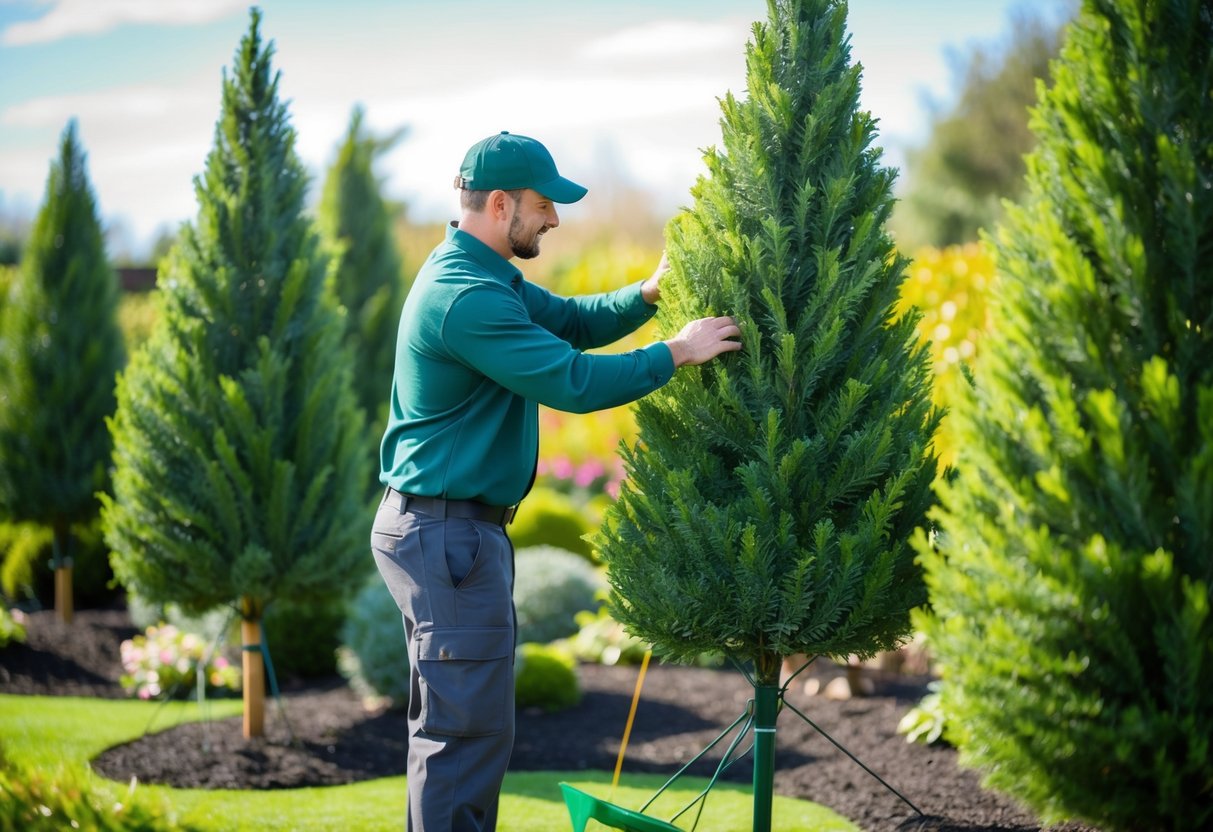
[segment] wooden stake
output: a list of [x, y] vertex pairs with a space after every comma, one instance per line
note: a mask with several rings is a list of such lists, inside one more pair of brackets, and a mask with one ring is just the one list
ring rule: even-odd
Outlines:
[[58, 617], [64, 624], [71, 624], [74, 617], [74, 604], [72, 586], [72, 565], [58, 566], [55, 570], [55, 609]]
[[260, 737], [264, 735], [264, 713], [265, 685], [263, 656], [260, 650], [261, 640], [260, 620], [242, 620], [241, 627], [242, 640], [243, 700], [243, 734], [245, 738]]

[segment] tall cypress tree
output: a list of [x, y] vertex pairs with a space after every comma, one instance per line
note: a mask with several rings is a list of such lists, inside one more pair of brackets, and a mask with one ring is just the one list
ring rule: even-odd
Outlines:
[[357, 106], [352, 113], [349, 128], [324, 183], [318, 217], [320, 232], [336, 261], [334, 286], [338, 300], [348, 313], [347, 343], [351, 346], [358, 369], [355, 379], [357, 397], [368, 419], [368, 488], [377, 491], [378, 447], [387, 422], [387, 402], [394, 365], [397, 327], [406, 292], [401, 257], [393, 235], [393, 223], [400, 210], [383, 198], [380, 179], [374, 172], [375, 160], [399, 141], [402, 131], [385, 137], [374, 137], [365, 127], [363, 110]]
[[759, 695], [776, 691], [784, 655], [867, 656], [896, 644], [909, 630], [909, 610], [924, 601], [926, 591], [907, 540], [926, 512], [936, 461], [926, 449], [938, 418], [930, 406], [928, 357], [915, 343], [913, 317], [893, 319], [904, 266], [884, 228], [892, 207], [893, 172], [881, 166], [873, 118], [859, 109], [860, 67], [851, 65], [845, 3], [837, 0], [770, 0], [768, 23], [755, 24], [747, 53], [747, 99], [726, 96], [722, 103], [722, 149], [706, 153], [707, 174], [693, 187], [694, 204], [667, 228], [671, 273], [663, 282], [658, 328], [672, 334], [689, 318], [728, 314], [740, 320], [744, 349], [701, 367], [681, 368], [669, 385], [636, 406], [640, 442], [624, 454], [628, 475], [617, 503], [608, 511], [599, 542], [617, 598], [615, 613], [631, 632], [651, 642], [658, 652], [680, 660], [713, 650], [753, 663]]
[[85, 157], [73, 120], [63, 132], [58, 159], [51, 166], [45, 198], [9, 299], [0, 310], [0, 513], [11, 519], [48, 525], [54, 532], [53, 564], [56, 569], [56, 607], [61, 618], [71, 621], [73, 604], [71, 581], [71, 525], [95, 517], [98, 507], [96, 493], [108, 487], [107, 465], [112, 445], [104, 422], [115, 409], [115, 378], [124, 360], [122, 336], [117, 323], [118, 283], [107, 258], [93, 194], [88, 178]]
[[624, 623], [669, 657], [689, 659], [704, 651], [726, 652], [760, 662], [760, 674], [776, 678], [780, 657], [795, 653], [866, 656], [893, 645], [908, 630], [908, 613], [926, 595], [906, 539], [925, 513], [935, 461], [925, 450], [935, 419], [930, 407], [926, 355], [915, 345], [912, 318], [892, 319], [904, 265], [883, 228], [891, 207], [893, 172], [880, 166], [872, 118], [858, 109], [860, 67], [850, 64], [845, 4], [831, 0], [775, 0], [747, 50], [747, 101], [727, 96], [722, 105], [723, 150], [707, 153], [708, 174], [693, 189], [694, 205], [669, 226], [670, 275], [664, 282], [658, 327], [671, 334], [688, 318], [730, 313], [742, 322], [743, 351], [699, 368], [684, 368], [664, 390], [637, 403], [639, 445], [625, 453], [629, 477], [600, 537]]
[[966, 761], [986, 771], [986, 782], [1030, 804], [1049, 821], [1078, 817], [1107, 829], [1199, 829], [1213, 825], [1213, 374], [1213, 11], [1206, 0], [1087, 0], [1054, 67], [1055, 86], [1042, 94], [1032, 123], [1040, 144], [1028, 161], [1028, 199], [1010, 211], [996, 238], [1000, 291], [972, 393], [957, 405], [950, 421], [959, 451], [957, 480], [941, 487], [935, 550], [921, 539], [935, 613], [928, 631], [942, 670], [950, 734]]
[[259, 654], [247, 648], [259, 642], [261, 613], [274, 598], [324, 597], [340, 591], [365, 549], [357, 519], [363, 508], [362, 421], [351, 388], [349, 353], [341, 345], [344, 324], [324, 289], [328, 263], [302, 206], [307, 182], [271, 63], [272, 45], [262, 43], [259, 11], [252, 10], [249, 33], [240, 42], [231, 76], [224, 72], [222, 109], [204, 174], [195, 183], [199, 209], [196, 223], [186, 226], [158, 276], [166, 307], [158, 327], [118, 382], [118, 411], [111, 425], [115, 440], [114, 497], [105, 501], [103, 520], [119, 580], [152, 602], [175, 602], [191, 612], [228, 604], [237, 607], [245, 625], [245, 735], [262, 733]]

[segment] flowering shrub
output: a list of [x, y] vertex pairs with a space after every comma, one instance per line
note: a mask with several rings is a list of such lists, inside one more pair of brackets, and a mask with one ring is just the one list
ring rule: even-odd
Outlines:
[[[190, 695], [197, 683], [197, 671], [206, 650], [206, 644], [199, 635], [183, 631], [172, 625], [165, 625], [147, 627], [146, 635], [127, 640], [120, 645], [121, 659], [125, 673], [120, 680], [123, 688], [142, 699]], [[207, 691], [217, 692], [239, 691], [241, 682], [239, 670], [222, 655], [211, 656], [204, 670]]]

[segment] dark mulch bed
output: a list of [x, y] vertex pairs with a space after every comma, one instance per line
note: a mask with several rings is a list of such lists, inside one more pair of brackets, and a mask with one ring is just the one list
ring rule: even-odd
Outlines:
[[[924, 811], [923, 819], [794, 714], [784, 711], [778, 723], [776, 793], [828, 805], [866, 830], [935, 830], [991, 832], [1039, 830], [1039, 824], [1009, 799], [981, 789], [975, 773], [958, 768], [954, 749], [907, 744], [894, 730], [900, 718], [924, 694], [926, 679], [870, 672], [876, 694], [841, 702], [807, 694], [797, 683], [788, 701]], [[152, 734], [105, 752], [92, 763], [106, 777], [185, 787], [266, 789], [340, 784], [404, 773], [407, 739], [402, 714], [368, 709], [340, 679], [285, 681], [282, 707], [269, 703], [265, 738], [244, 741], [239, 718], [190, 724]], [[744, 710], [752, 689], [737, 672], [653, 665], [648, 672], [623, 771], [669, 774], [700, 751]], [[61, 626], [48, 611], [30, 615], [28, 642], [0, 652], [0, 693], [121, 698], [118, 644], [136, 633], [123, 610], [80, 610], [72, 627]], [[578, 707], [553, 715], [531, 710], [519, 710], [512, 770], [613, 770], [637, 675], [637, 667], [580, 667], [584, 698]], [[747, 757], [727, 771], [727, 780], [748, 782], [752, 774]], [[719, 756], [703, 760], [692, 773], [710, 777]], [[809, 671], [822, 681], [842, 671], [824, 664]], [[1060, 828], [1082, 832], [1082, 826]]]

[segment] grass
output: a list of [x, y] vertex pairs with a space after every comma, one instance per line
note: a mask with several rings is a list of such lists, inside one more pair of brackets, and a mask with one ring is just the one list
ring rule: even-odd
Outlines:
[[[87, 783], [110, 789], [116, 785], [90, 772], [87, 761], [110, 746], [188, 721], [225, 718], [241, 713], [239, 700], [217, 700], [200, 707], [194, 703], [157, 703], [60, 697], [0, 696], [0, 746], [8, 763], [19, 770], [63, 770]], [[266, 791], [176, 789], [160, 786], [140, 786], [136, 793], [144, 799], [168, 802], [182, 827], [212, 832], [236, 832], [240, 830], [399, 830], [404, 824], [405, 778], [393, 777], [343, 786]], [[509, 774], [504, 783], [498, 829], [503, 832], [565, 832], [571, 825], [557, 785], [561, 780], [601, 797], [610, 793], [610, 774], [594, 772], [529, 772]], [[752, 810], [749, 789], [729, 784], [714, 786], [697, 829], [703, 832], [734, 832], [750, 828]], [[779, 832], [856, 832], [857, 827], [822, 806], [776, 796], [773, 815]], [[665, 780], [657, 775], [625, 776], [612, 801], [636, 810]], [[708, 783], [691, 777], [661, 797], [650, 813], [666, 819], [691, 800]], [[693, 811], [679, 820], [679, 825], [690, 829]], [[592, 821], [588, 830], [604, 828]]]

